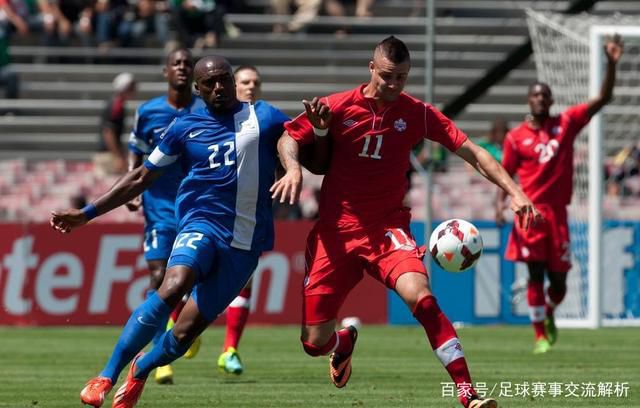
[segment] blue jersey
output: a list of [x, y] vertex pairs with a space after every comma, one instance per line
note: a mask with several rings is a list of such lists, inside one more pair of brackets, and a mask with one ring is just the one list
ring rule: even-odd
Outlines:
[[[148, 155], [160, 144], [165, 130], [175, 118], [183, 116], [203, 107], [204, 103], [200, 98], [194, 95], [190, 105], [181, 109], [177, 109], [168, 102], [167, 96], [162, 96], [151, 99], [138, 107], [133, 127], [129, 140], [129, 150], [139, 155]], [[175, 202], [178, 188], [185, 175], [184, 171], [177, 163], [166, 168], [162, 177], [154, 182], [143, 194], [143, 209], [146, 227], [159, 230], [175, 230], [177, 226], [175, 215]]]
[[269, 189], [273, 183], [276, 164], [276, 143], [284, 130], [283, 123], [289, 119], [280, 111], [262, 100], [254, 104], [240, 103], [232, 112], [212, 115], [206, 107], [184, 117], [176, 118], [163, 134], [163, 140], [145, 162], [145, 166], [151, 170], [167, 167], [180, 160], [188, 173], [179, 188], [176, 203], [176, 214], [181, 232], [191, 223], [204, 224], [211, 234], [233, 248], [262, 251], [273, 248], [273, 224], [271, 195]]

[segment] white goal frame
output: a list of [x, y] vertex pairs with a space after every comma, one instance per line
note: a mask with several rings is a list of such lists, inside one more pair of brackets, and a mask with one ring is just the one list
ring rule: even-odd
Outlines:
[[[588, 164], [587, 180], [588, 192], [586, 196], [587, 230], [585, 235], [588, 239], [588, 259], [586, 263], [586, 277], [588, 281], [588, 288], [582, 292], [586, 297], [582, 314], [578, 317], [556, 318], [558, 326], [570, 328], [595, 328], [613, 326], [619, 327], [626, 326], [640, 327], [640, 318], [636, 316], [625, 318], [605, 318], [605, 305], [603, 301], [605, 266], [603, 262], [603, 246], [604, 160], [603, 151], [606, 147], [602, 140], [605, 135], [603, 113], [598, 113], [591, 120], [587, 130]], [[581, 30], [579, 34], [563, 24], [562, 20], [548, 14], [528, 10], [527, 15], [536, 23], [529, 22], [530, 29], [538, 39], [537, 25], [544, 26], [588, 48], [588, 52], [584, 59], [588, 73], [588, 95], [591, 99], [599, 94], [606, 67], [606, 56], [603, 49], [607, 36], [618, 34], [624, 39], [634, 38], [634, 44], [640, 43], [640, 23], [628, 19], [611, 16], [598, 16], [585, 15], [585, 19], [591, 20], [591, 26], [586, 27], [588, 31]], [[536, 43], [532, 34], [533, 47], [536, 52], [541, 51], [545, 56], [545, 48], [541, 48], [541, 43]], [[544, 57], [536, 55], [536, 64], [539, 74], [544, 62]], [[543, 77], [550, 74], [543, 67]], [[622, 55], [623, 61], [627, 55]], [[603, 21], [596, 21], [601, 17]]]

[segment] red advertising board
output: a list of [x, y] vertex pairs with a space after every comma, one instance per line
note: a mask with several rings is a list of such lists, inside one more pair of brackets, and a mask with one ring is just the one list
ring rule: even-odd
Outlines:
[[[0, 240], [0, 325], [123, 325], [132, 310], [143, 300], [148, 284], [148, 275], [142, 251], [142, 226], [138, 224], [94, 224], [79, 229], [68, 235], [57, 234], [46, 224], [31, 225], [3, 224], [0, 228], [2, 232]], [[276, 249], [264, 254], [255, 273], [250, 324], [299, 324], [301, 316], [301, 289], [304, 276], [304, 247], [311, 222], [279, 222], [276, 226]], [[387, 297], [385, 287], [366, 277], [342, 308], [341, 316], [358, 316], [364, 323], [387, 323]]]

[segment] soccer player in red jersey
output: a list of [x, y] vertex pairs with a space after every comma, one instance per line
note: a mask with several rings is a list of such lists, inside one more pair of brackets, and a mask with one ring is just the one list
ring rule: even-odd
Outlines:
[[473, 388], [468, 368], [456, 331], [440, 309], [430, 289], [428, 275], [423, 262], [424, 250], [417, 247], [409, 229], [410, 211], [402, 205], [408, 187], [407, 174], [411, 149], [425, 137], [442, 144], [468, 162], [489, 180], [506, 190], [512, 199], [511, 207], [527, 225], [538, 214], [533, 205], [500, 165], [486, 151], [475, 144], [446, 117], [432, 106], [403, 92], [411, 66], [409, 51], [403, 42], [391, 35], [378, 44], [369, 65], [371, 77], [369, 82], [351, 90], [304, 102], [306, 112], [285, 125], [286, 130], [277, 147], [287, 173], [272, 188], [274, 198], [296, 202], [302, 180], [298, 158], [299, 146], [314, 143], [316, 164], [332, 156], [321, 190], [319, 220], [309, 235], [306, 252], [307, 267], [303, 290], [304, 308], [301, 340], [306, 353], [315, 356], [330, 354], [330, 375], [335, 387], [345, 387], [351, 373], [351, 358], [358, 333], [353, 326], [335, 332], [337, 314], [347, 295], [363, 277], [365, 272], [397, 293], [406, 303], [425, 330], [431, 347], [457, 386], [460, 402], [466, 407], [497, 407], [495, 399], [481, 399]]
[[[611, 99], [615, 79], [616, 65], [623, 52], [623, 46], [619, 36], [615, 36], [606, 42], [605, 53], [608, 61], [606, 74], [598, 96], [587, 102], [570, 107], [558, 116], [549, 115], [553, 100], [551, 88], [545, 83], [537, 82], [530, 86], [528, 92], [528, 101], [530, 112], [525, 121], [507, 134], [504, 143], [502, 164], [510, 175], [517, 174], [523, 190], [539, 209], [544, 220], [526, 231], [515, 224], [510, 236], [505, 256], [508, 260], [526, 262], [529, 270], [528, 297], [530, 317], [535, 333], [534, 354], [546, 353], [558, 337], [553, 312], [563, 299], [567, 290], [566, 283], [567, 274], [571, 267], [571, 258], [566, 206], [570, 203], [572, 192], [573, 166], [573, 144], [579, 132], [600, 109]], [[499, 224], [504, 222], [505, 194], [500, 191], [497, 198], [496, 219]], [[546, 274], [550, 284], [545, 297], [543, 286]]]

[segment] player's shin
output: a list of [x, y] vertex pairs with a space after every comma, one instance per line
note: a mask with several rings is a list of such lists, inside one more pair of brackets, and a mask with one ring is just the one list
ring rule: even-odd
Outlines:
[[457, 337], [457, 334], [451, 323], [441, 310], [436, 300], [433, 296], [429, 295], [422, 298], [418, 301], [413, 311], [413, 315], [423, 327], [434, 352], [445, 368], [458, 389], [459, 400], [465, 407], [469, 399], [477, 395], [471, 384], [471, 378], [461, 345]]
[[250, 310], [250, 303], [251, 289], [244, 288], [236, 298], [231, 303], [227, 308], [226, 325], [226, 332], [223, 351], [227, 350], [231, 347], [235, 349], [238, 349], [239, 342], [248, 318]]
[[527, 294], [530, 318], [535, 334], [535, 339], [546, 338], [544, 325], [545, 313], [545, 300], [543, 282], [529, 281], [527, 290]]
[[115, 384], [119, 375], [122, 370], [133, 358], [137, 353], [151, 341], [162, 321], [166, 321], [171, 311], [171, 307], [162, 300], [156, 293], [150, 297], [132, 313], [122, 332], [111, 356], [107, 364], [100, 375], [104, 377], [111, 378], [113, 384]]
[[143, 379], [147, 378], [150, 372], [155, 368], [169, 364], [186, 353], [190, 345], [189, 342], [180, 343], [174, 335], [172, 330], [165, 332], [161, 339], [153, 348], [150, 352], [143, 355], [136, 363], [136, 371], [134, 374], [134, 378]]

